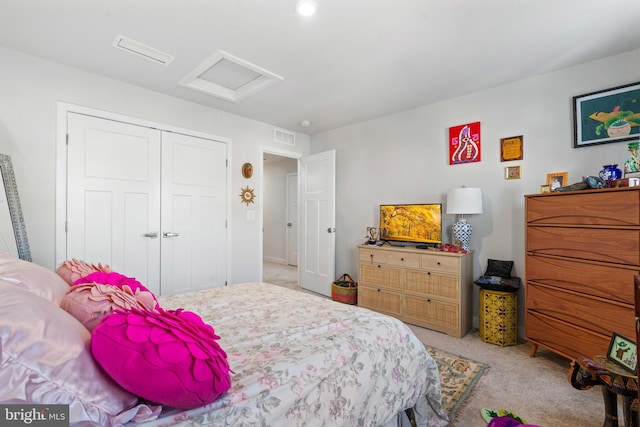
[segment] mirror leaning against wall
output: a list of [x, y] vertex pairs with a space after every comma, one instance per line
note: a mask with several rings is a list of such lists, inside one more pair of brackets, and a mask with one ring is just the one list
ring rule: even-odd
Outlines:
[[6, 252], [23, 260], [32, 261], [24, 220], [19, 199], [17, 187], [10, 156], [2, 154], [0, 154], [0, 181], [2, 191], [0, 191], [0, 252]]

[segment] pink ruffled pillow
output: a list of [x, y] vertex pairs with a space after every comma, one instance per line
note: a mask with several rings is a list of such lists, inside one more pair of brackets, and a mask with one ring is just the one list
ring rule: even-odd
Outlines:
[[112, 378], [125, 389], [147, 400], [164, 405], [184, 409], [199, 407], [212, 402], [231, 387], [230, 371], [226, 354], [216, 341], [219, 337], [209, 325], [205, 324], [196, 313], [181, 310], [164, 310], [160, 308], [156, 313], [133, 308], [127, 311], [118, 310], [104, 319], [92, 332], [91, 348], [95, 359]]
[[60, 307], [72, 315], [82, 323], [89, 331], [93, 330], [104, 316], [112, 313], [117, 309], [128, 309], [132, 307], [136, 307], [145, 310], [155, 310], [156, 302], [154, 296], [150, 292], [138, 290], [134, 293], [127, 284], [120, 288], [116, 286], [96, 283], [88, 283], [73, 286], [69, 292], [60, 303]]
[[108, 273], [112, 271], [108, 265], [96, 264], [89, 264], [83, 261], [73, 258], [73, 259], [64, 261], [56, 270], [57, 274], [65, 280], [69, 285], [73, 285], [77, 280], [94, 272], [99, 271]]
[[147, 288], [134, 278], [125, 276], [116, 272], [110, 272], [96, 271], [75, 281], [74, 285], [89, 283], [95, 283], [111, 285], [115, 286], [121, 289], [127, 285], [134, 294], [140, 291], [148, 292], [152, 295], [154, 300], [156, 303], [155, 307], [158, 308], [157, 299]]

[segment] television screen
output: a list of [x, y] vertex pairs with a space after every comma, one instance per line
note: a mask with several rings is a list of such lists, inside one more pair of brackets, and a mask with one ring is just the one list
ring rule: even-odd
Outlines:
[[392, 205], [380, 205], [380, 228], [379, 226], [380, 239], [384, 241], [395, 241], [438, 244], [442, 243], [441, 204], [396, 204]]

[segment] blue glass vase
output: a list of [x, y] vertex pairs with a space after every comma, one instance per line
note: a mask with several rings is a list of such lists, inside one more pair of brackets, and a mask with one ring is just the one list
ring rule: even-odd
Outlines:
[[617, 164], [611, 164], [609, 165], [604, 165], [602, 170], [599, 173], [599, 177], [605, 182], [605, 186], [610, 187], [611, 181], [622, 178], [622, 172], [617, 166]]

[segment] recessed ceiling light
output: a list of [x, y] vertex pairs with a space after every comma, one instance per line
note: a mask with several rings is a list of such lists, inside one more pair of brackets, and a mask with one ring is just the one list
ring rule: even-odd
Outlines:
[[311, 125], [311, 121], [307, 120], [303, 120], [300, 122], [300, 126], [305, 127], [309, 127]]
[[296, 5], [295, 10], [296, 8], [297, 13], [303, 16], [310, 16], [316, 13], [317, 7], [317, 3], [312, 0], [300, 0]]

